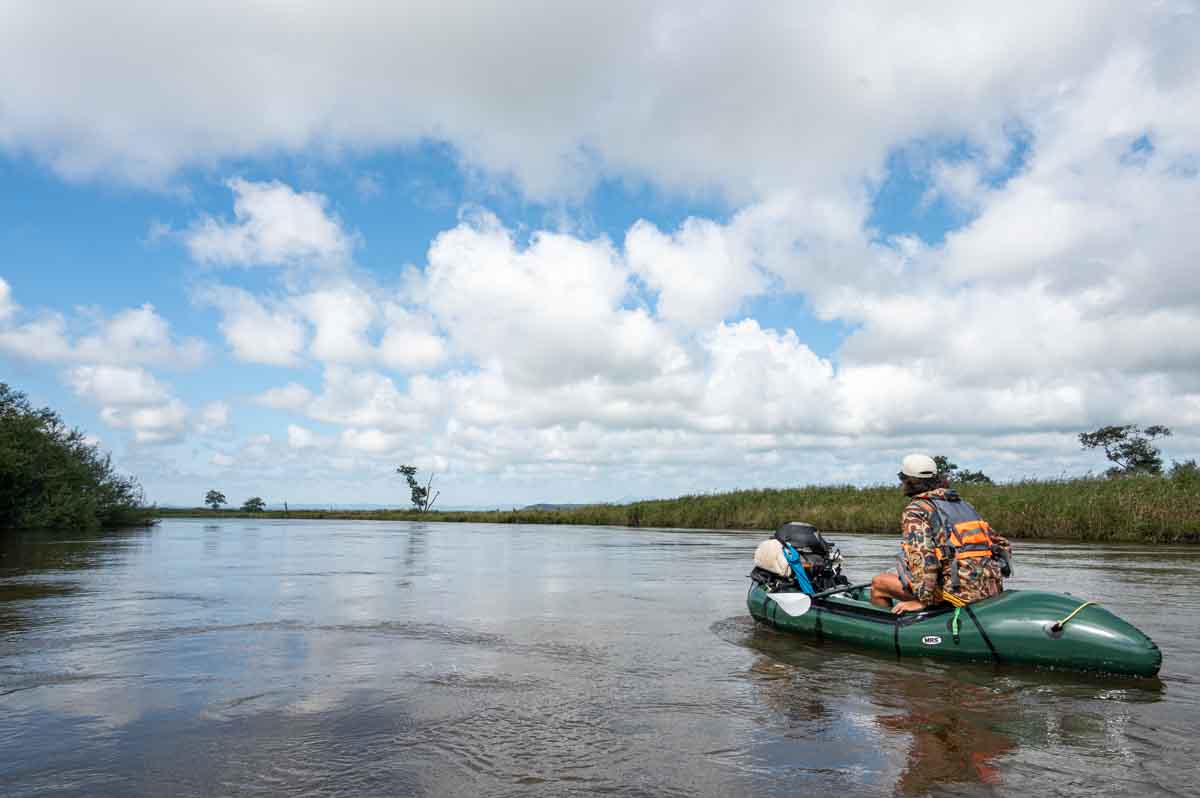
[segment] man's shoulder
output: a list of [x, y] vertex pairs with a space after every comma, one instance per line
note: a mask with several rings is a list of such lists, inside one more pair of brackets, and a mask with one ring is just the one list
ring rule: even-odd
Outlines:
[[953, 489], [945, 488], [936, 488], [910, 497], [909, 508], [918, 508], [923, 512], [932, 512], [935, 508], [934, 500], [948, 501], [951, 502], [962, 501]]
[[935, 508], [933, 503], [926, 494], [921, 494], [916, 496], [911, 497], [905, 509], [905, 513], [913, 512], [923, 514], [929, 514], [933, 512]]
[[913, 497], [905, 508], [901, 517], [901, 531], [905, 539], [912, 541], [926, 534], [933, 524], [934, 508], [928, 501]]

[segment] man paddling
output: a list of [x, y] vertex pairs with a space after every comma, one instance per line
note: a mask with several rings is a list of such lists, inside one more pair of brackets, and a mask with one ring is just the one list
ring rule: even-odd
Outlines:
[[887, 608], [894, 598], [898, 602], [891, 608], [894, 613], [916, 611], [946, 602], [961, 606], [999, 593], [1003, 588], [1003, 576], [1007, 574], [1011, 547], [1006, 539], [994, 533], [973, 507], [950, 488], [931, 457], [923, 454], [910, 454], [903, 459], [899, 476], [902, 489], [910, 501], [902, 515], [901, 554], [896, 572], [885, 572], [874, 577], [871, 584], [871, 603]]

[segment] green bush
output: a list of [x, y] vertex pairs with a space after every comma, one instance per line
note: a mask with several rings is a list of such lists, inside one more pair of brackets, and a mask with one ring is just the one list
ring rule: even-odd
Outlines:
[[87, 529], [145, 522], [148, 517], [141, 488], [135, 480], [116, 473], [109, 456], [87, 441], [80, 430], [67, 428], [59, 416], [48, 408], [34, 408], [23, 394], [0, 382], [0, 528], [54, 527]]

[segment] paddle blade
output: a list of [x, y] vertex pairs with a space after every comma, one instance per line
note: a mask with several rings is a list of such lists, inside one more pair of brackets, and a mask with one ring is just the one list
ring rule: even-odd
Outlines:
[[786, 614], [792, 617], [797, 617], [806, 613], [811, 608], [811, 598], [807, 594], [795, 592], [790, 592], [786, 593], [769, 593], [768, 596], [780, 606]]

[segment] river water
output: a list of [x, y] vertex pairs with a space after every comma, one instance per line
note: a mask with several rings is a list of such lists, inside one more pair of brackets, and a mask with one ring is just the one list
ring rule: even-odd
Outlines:
[[[1011, 588], [1058, 590], [1097, 600], [1147, 632], [1165, 653], [1160, 680], [1135, 680], [894, 658], [786, 635], [755, 625], [744, 607], [753, 550], [764, 534], [531, 526], [354, 522], [168, 520], [150, 530], [96, 535], [10, 534], [0, 537], [0, 795], [618, 795], [643, 796], [952, 795], [1197, 795], [1200, 789], [1200, 548], [1016, 543], [1018, 572]], [[879, 536], [829, 535], [842, 547], [853, 582], [891, 565], [896, 542]]]

